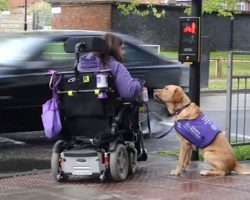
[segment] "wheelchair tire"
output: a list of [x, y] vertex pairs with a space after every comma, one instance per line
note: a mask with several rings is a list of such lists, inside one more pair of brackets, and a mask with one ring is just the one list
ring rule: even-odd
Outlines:
[[129, 164], [128, 153], [124, 144], [118, 144], [115, 150], [115, 151], [110, 153], [110, 173], [113, 180], [113, 181], [120, 182], [126, 180], [128, 173]]
[[62, 175], [64, 174], [62, 174], [59, 162], [59, 153], [54, 152], [52, 153], [51, 162], [51, 170], [54, 178], [57, 182], [61, 182], [66, 180], [67, 178]]
[[128, 174], [132, 175], [135, 174], [137, 165], [137, 152], [135, 148], [135, 152], [130, 152], [128, 158], [129, 156], [129, 161]]

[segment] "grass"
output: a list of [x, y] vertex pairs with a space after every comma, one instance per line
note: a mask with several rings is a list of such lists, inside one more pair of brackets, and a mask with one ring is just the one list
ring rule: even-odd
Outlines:
[[[228, 52], [226, 51], [222, 51], [218, 52], [212, 52], [210, 53], [209, 74], [209, 84], [208, 88], [211, 89], [226, 89], [227, 83], [227, 64]], [[233, 75], [238, 76], [250, 76], [250, 54], [248, 55], [236, 55], [233, 57], [235, 60], [233, 63]], [[161, 56], [176, 60], [178, 57], [178, 52], [168, 51], [162, 51], [160, 54]], [[239, 87], [241, 89], [245, 88], [245, 84], [246, 84], [245, 80], [240, 80], [239, 83]], [[233, 83], [233, 89], [234, 89], [238, 88], [238, 82], [234, 80]], [[247, 83], [247, 85], [246, 85], [249, 90], [250, 86], [250, 81], [248, 78]], [[220, 67], [221, 71], [221, 75], [219, 77], [219, 72], [217, 66], [222, 66]], [[220, 62], [219, 60], [220, 57]]]
[[[239, 146], [233, 147], [233, 150], [237, 160], [240, 161], [246, 160], [250, 160], [250, 145], [245, 145], [243, 146]], [[177, 150], [159, 150], [158, 153], [159, 155], [168, 156], [172, 156], [177, 157], [179, 156], [179, 152], [181, 151]], [[203, 158], [201, 154], [199, 156], [199, 160], [203, 160]]]
[[233, 147], [235, 155], [236, 155], [237, 160], [250, 160], [250, 145], [245, 145], [247, 146], [241, 146]]

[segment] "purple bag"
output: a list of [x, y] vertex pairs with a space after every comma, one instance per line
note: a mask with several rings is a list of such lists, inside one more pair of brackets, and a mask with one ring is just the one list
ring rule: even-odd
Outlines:
[[42, 106], [42, 114], [41, 116], [44, 129], [46, 137], [50, 138], [57, 138], [59, 135], [62, 128], [59, 109], [58, 102], [58, 100], [56, 91], [57, 89], [57, 85], [59, 84], [61, 77], [56, 75], [55, 76], [55, 72], [53, 72], [51, 77], [50, 86], [51, 90], [52, 88], [53, 95], [51, 99], [45, 102]]

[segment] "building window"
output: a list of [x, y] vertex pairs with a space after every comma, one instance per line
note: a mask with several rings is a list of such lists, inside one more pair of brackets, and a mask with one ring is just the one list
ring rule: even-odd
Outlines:
[[239, 2], [241, 3], [237, 3], [237, 10], [244, 11], [245, 11], [246, 7], [245, 9], [245, 3], [243, 2]]

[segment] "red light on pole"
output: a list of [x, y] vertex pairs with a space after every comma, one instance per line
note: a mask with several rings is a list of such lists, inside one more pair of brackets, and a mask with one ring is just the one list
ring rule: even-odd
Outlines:
[[179, 49], [179, 53], [178, 60], [182, 62], [192, 62], [192, 63], [201, 61], [200, 60], [200, 33], [200, 18], [198, 17], [180, 17], [180, 32]]
[[183, 30], [184, 33], [187, 33], [196, 34], [196, 26], [195, 22], [192, 22], [191, 26], [186, 25]]

